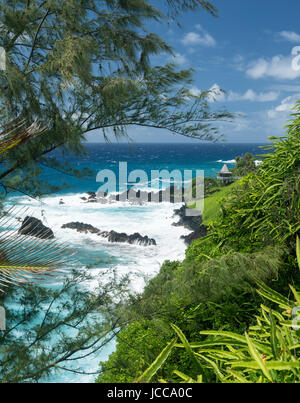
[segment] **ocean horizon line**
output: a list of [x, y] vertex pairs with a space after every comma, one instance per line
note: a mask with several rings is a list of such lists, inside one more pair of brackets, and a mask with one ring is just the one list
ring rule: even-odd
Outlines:
[[197, 144], [214, 146], [215, 145], [266, 145], [270, 145], [274, 143], [270, 142], [201, 142], [201, 140], [200, 139], [198, 144], [198, 142], [193, 143], [181, 142], [127, 142], [88, 142], [90, 141], [83, 142], [84, 145], [89, 144], [115, 145], [176, 145], [188, 145], [193, 146]]

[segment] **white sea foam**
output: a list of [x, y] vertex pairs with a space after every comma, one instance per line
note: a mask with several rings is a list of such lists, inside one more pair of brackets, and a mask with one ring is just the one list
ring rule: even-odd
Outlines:
[[[236, 164], [236, 160], [234, 159], [230, 160], [220, 160], [216, 161], [219, 163], [228, 164]], [[258, 166], [264, 161], [260, 160], [256, 160], [254, 161], [256, 166]]]
[[236, 160], [234, 159], [230, 160], [220, 160], [216, 161], [219, 163], [228, 164], [235, 164], [236, 162]]
[[[174, 209], [180, 207], [181, 204], [160, 203], [161, 204], [147, 203], [143, 205], [134, 205], [128, 202], [116, 202], [111, 204], [89, 203], [84, 202], [81, 198], [87, 195], [78, 193], [58, 196], [50, 196], [43, 198], [41, 203], [32, 200], [25, 196], [10, 199], [11, 202], [29, 206], [29, 214], [41, 219], [43, 223], [51, 228], [59, 242], [67, 242], [72, 249], [90, 253], [103, 252], [108, 255], [116, 258], [117, 262], [114, 268], [121, 274], [130, 274], [135, 278], [132, 283], [134, 291], [141, 291], [144, 285], [143, 276], [155, 276], [164, 260], [179, 260], [184, 258], [185, 252], [185, 243], [180, 237], [189, 233], [185, 228], [171, 225], [178, 220], [174, 215]], [[146, 246], [112, 243], [94, 233], [83, 234], [71, 229], [61, 229], [62, 225], [74, 221], [90, 224], [102, 231], [111, 231], [124, 232], [129, 235], [138, 232], [156, 240], [157, 246]], [[96, 278], [98, 273], [103, 270], [103, 266], [92, 268]], [[59, 204], [62, 199], [64, 204]]]
[[[109, 271], [105, 281], [109, 281], [109, 275], [114, 269], [119, 276], [129, 274], [131, 279], [132, 291], [141, 292], [145, 284], [145, 278], [151, 278], [158, 272], [164, 260], [183, 260], [185, 253], [185, 243], [180, 237], [189, 233], [185, 228], [171, 225], [179, 219], [173, 216], [175, 208], [179, 208], [182, 204], [159, 203], [161, 204], [150, 203], [140, 206], [125, 202], [119, 202], [111, 204], [89, 203], [84, 202], [81, 198], [88, 195], [76, 193], [57, 196], [44, 197], [41, 204], [25, 196], [10, 198], [9, 204], [20, 204], [28, 207], [27, 213], [40, 219], [52, 229], [58, 242], [66, 242], [72, 249], [77, 250], [80, 260], [79, 268], [83, 270], [89, 270], [93, 277], [86, 286], [90, 289], [94, 289], [98, 284], [99, 276], [103, 282], [103, 271]], [[130, 234], [137, 232], [155, 239], [157, 246], [147, 246], [131, 245], [123, 243], [110, 243], [106, 239], [91, 233], [83, 234], [71, 229], [62, 229], [61, 225], [75, 221], [90, 224], [101, 230], [113, 230]], [[81, 361], [80, 366], [88, 372], [96, 372], [99, 368], [99, 362], [106, 360], [115, 347], [116, 342], [112, 341], [99, 352]], [[77, 375], [61, 371], [51, 378], [50, 382], [64, 382], [68, 383], [76, 381], [83, 383], [94, 381], [95, 375]], [[94, 265], [92, 269], [81, 263], [92, 258], [97, 262], [97, 256], [101, 263]], [[15, 219], [16, 228], [20, 227], [20, 220]], [[103, 261], [103, 255], [107, 257], [107, 266]], [[61, 198], [65, 204], [59, 205]], [[76, 360], [73, 365], [77, 365]]]

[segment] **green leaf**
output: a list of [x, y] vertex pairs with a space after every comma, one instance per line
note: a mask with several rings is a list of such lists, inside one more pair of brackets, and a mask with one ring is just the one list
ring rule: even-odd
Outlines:
[[148, 383], [151, 379], [157, 372], [162, 366], [169, 356], [176, 342], [176, 338], [169, 343], [167, 345], [162, 351], [159, 355], [146, 371], [138, 378], [137, 382]]
[[245, 333], [245, 335], [249, 349], [249, 351], [254, 360], [256, 361], [259, 367], [262, 371], [268, 380], [272, 382], [272, 378], [269, 371], [266, 367], [264, 362], [259, 353], [255, 347], [247, 333]]
[[182, 379], [183, 379], [184, 383], [195, 383], [195, 381], [189, 376], [177, 370], [174, 370], [173, 373], [175, 374]]
[[260, 288], [257, 290], [258, 294], [275, 303], [286, 309], [290, 309], [290, 301], [282, 295], [279, 293], [273, 290], [264, 284], [265, 283], [258, 282], [258, 284]]
[[[227, 337], [233, 339], [246, 346], [247, 346], [247, 341], [246, 337], [243, 336], [235, 333], [230, 332], [218, 331], [201, 331], [200, 334], [207, 335], [220, 336]], [[268, 346], [268, 344], [259, 343], [255, 341], [253, 341], [253, 343], [257, 349], [264, 353], [270, 354], [271, 350]], [[226, 344], [226, 340], [224, 340], [222, 344]]]
[[177, 334], [185, 348], [189, 355], [192, 361], [195, 362], [195, 363], [202, 373], [204, 373], [204, 370], [201, 364], [195, 355], [193, 351], [190, 346], [188, 341], [183, 333], [180, 328], [173, 324], [170, 325]]
[[270, 336], [270, 340], [273, 354], [276, 359], [279, 359], [278, 349], [277, 344], [276, 327], [276, 323], [274, 317], [272, 313], [272, 311], [270, 311], [269, 315], [271, 331]]
[[300, 270], [300, 240], [298, 235], [297, 234], [296, 241], [296, 250], [297, 260], [299, 268]]
[[238, 372], [233, 370], [230, 367], [229, 369], [228, 367], [227, 372], [230, 374], [240, 382], [243, 383], [250, 383], [249, 381]]
[[[300, 369], [300, 363], [299, 361], [295, 362], [288, 362], [274, 361], [273, 361], [266, 362], [265, 367], [268, 370], [283, 371], [287, 371], [293, 369]], [[237, 361], [231, 364], [232, 368], [247, 368], [257, 370], [261, 369], [261, 368], [257, 361]]]
[[290, 285], [290, 289], [291, 289], [296, 300], [298, 304], [299, 306], [300, 304], [300, 294], [296, 291], [294, 287]]
[[224, 376], [217, 365], [216, 364], [216, 363], [211, 360], [207, 357], [203, 355], [196, 353], [199, 357], [209, 363], [213, 368], [217, 376], [220, 380], [222, 382], [225, 378]]

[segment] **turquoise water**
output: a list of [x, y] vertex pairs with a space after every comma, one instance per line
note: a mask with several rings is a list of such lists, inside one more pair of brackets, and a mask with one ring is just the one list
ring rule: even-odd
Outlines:
[[[119, 274], [130, 274], [132, 281], [132, 288], [138, 291], [142, 290], [144, 283], [143, 276], [152, 277], [158, 272], [163, 261], [167, 259], [183, 259], [186, 247], [180, 237], [190, 232], [182, 227], [175, 227], [171, 224], [177, 219], [173, 217], [175, 206], [169, 203], [156, 204], [134, 205], [127, 202], [118, 202], [109, 204], [86, 203], [80, 198], [86, 196], [86, 191], [97, 191], [100, 185], [96, 181], [97, 174], [100, 170], [111, 169], [118, 178], [119, 162], [127, 162], [129, 172], [135, 169], [144, 170], [150, 179], [151, 170], [192, 170], [195, 176], [197, 170], [203, 170], [206, 176], [215, 176], [225, 162], [233, 168], [235, 156], [250, 152], [256, 155], [264, 153], [258, 144], [214, 144], [193, 144], [86, 144], [87, 155], [80, 158], [61, 154], [57, 152], [52, 155], [61, 161], [73, 164], [77, 169], [88, 168], [94, 172], [90, 179], [77, 179], [48, 168], [44, 175], [44, 179], [58, 185], [69, 184], [58, 193], [43, 198], [40, 203], [22, 195], [13, 194], [8, 204], [15, 203], [29, 207], [30, 214], [43, 220], [44, 224], [52, 228], [58, 241], [68, 243], [73, 250], [77, 251], [77, 257], [83, 271], [88, 265], [92, 265], [94, 278], [104, 270], [116, 269]], [[109, 243], [104, 239], [93, 234], [84, 234], [68, 229], [61, 229], [62, 225], [72, 221], [78, 221], [92, 225], [104, 231], [113, 230], [130, 234], [137, 232], [155, 239], [158, 245], [147, 247], [136, 245]], [[114, 347], [113, 341], [106, 349], [96, 356], [90, 357], [81, 365], [90, 372], [97, 370], [99, 361], [105, 360]], [[63, 372], [55, 375], [50, 381], [69, 382], [92, 382], [94, 377]], [[139, 187], [145, 189], [158, 188], [159, 181], [153, 183], [143, 182]], [[119, 191], [129, 186], [127, 180], [122, 180]], [[167, 187], [171, 183], [163, 182], [162, 187]], [[95, 287], [92, 279], [89, 288]], [[64, 204], [59, 204], [62, 199]]]
[[157, 170], [166, 169], [170, 171], [177, 169], [183, 172], [183, 170], [204, 170], [206, 176], [210, 176], [215, 177], [222, 166], [223, 163], [227, 163], [229, 167], [233, 167], [235, 157], [249, 152], [257, 156], [259, 161], [259, 154], [265, 153], [260, 144], [229, 144], [225, 143], [217, 144], [204, 144], [200, 143], [194, 144], [86, 144], [87, 155], [78, 159], [79, 157], [64, 155], [56, 151], [51, 155], [63, 163], [68, 162], [77, 168], [88, 168], [93, 171], [95, 175], [90, 180], [84, 179], [80, 180], [64, 175], [53, 170], [48, 170], [45, 176], [47, 180], [61, 186], [66, 182], [70, 187], [69, 189], [65, 188], [61, 193], [75, 192], [80, 193], [87, 191], [96, 191], [99, 185], [95, 181], [98, 170], [109, 169], [118, 174], [119, 166], [119, 162], [124, 161], [128, 163], [128, 171], [139, 169], [145, 170], [150, 179], [150, 174], [151, 170]]

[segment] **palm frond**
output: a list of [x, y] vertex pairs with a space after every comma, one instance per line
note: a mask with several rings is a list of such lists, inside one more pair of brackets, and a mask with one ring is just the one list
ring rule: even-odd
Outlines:
[[[0, 217], [0, 292], [4, 292], [3, 288], [7, 287], [12, 284], [16, 285], [37, 279], [41, 279], [46, 276], [50, 276], [55, 272], [56, 274], [61, 267], [71, 263], [73, 260], [68, 245], [56, 243], [50, 230], [49, 236], [41, 233], [32, 223], [27, 226], [25, 225], [26, 235], [22, 235], [16, 231], [13, 224], [17, 213], [14, 207], [5, 212], [2, 211]], [[37, 121], [28, 126], [25, 119], [16, 118], [4, 124], [0, 130], [0, 155], [13, 148], [17, 147], [45, 132], [46, 128], [41, 126]], [[24, 215], [24, 209], [18, 210], [18, 215]]]
[[14, 223], [17, 215], [24, 214], [24, 207], [17, 211], [14, 207], [3, 213], [0, 219], [0, 292], [4, 292], [3, 287], [7, 287], [12, 284], [17, 285], [30, 281], [43, 279], [46, 276], [50, 276], [54, 273], [58, 273], [62, 267], [74, 263], [73, 255], [68, 244], [60, 243], [50, 237], [41, 239], [37, 237], [40, 234], [35, 231], [35, 226], [30, 227], [30, 230], [27, 235], [20, 235], [14, 228]]
[[0, 153], [3, 153], [15, 147], [20, 145], [37, 136], [45, 132], [46, 127], [42, 127], [38, 121], [34, 121], [31, 125], [27, 126], [25, 119], [16, 118], [8, 122], [4, 125], [0, 134]]

